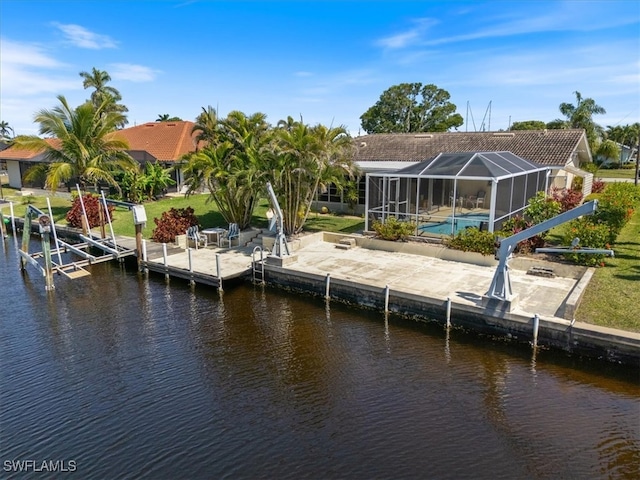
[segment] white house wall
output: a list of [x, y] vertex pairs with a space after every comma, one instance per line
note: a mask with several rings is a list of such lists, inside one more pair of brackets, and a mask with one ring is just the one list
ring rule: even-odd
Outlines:
[[6, 162], [8, 175], [9, 179], [9, 183], [10, 187], [18, 189], [22, 188], [21, 174], [20, 169], [20, 162], [16, 160], [7, 160]]

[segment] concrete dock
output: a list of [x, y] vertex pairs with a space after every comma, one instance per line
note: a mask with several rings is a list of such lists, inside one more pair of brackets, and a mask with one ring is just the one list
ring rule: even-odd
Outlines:
[[[419, 254], [359, 247], [338, 248], [335, 235], [314, 234], [292, 243], [292, 254], [281, 260], [269, 258], [263, 263], [266, 283], [311, 293], [372, 308], [444, 322], [447, 310], [451, 312], [451, 324], [492, 335], [504, 336], [512, 340], [558, 348], [575, 353], [640, 367], [640, 334], [586, 324], [566, 317], [574, 312], [590, 276], [588, 269], [583, 268], [580, 275], [564, 274], [567, 270], [559, 268], [560, 275], [549, 277], [530, 275], [525, 267], [533, 263], [525, 263], [510, 269], [512, 286], [518, 301], [509, 309], [482, 304], [495, 272], [495, 266], [446, 260], [429, 253]], [[165, 260], [172, 271], [166, 271], [163, 255], [150, 254], [146, 263], [149, 270], [216, 286], [216, 272], [219, 264], [223, 281], [228, 278], [252, 277], [253, 245], [245, 247], [191, 249], [191, 272], [189, 272], [189, 251], [174, 248]], [[398, 245], [413, 252], [425, 252], [431, 247], [424, 245]]]

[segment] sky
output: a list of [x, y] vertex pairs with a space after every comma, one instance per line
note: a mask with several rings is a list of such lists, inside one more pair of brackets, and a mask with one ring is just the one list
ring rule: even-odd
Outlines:
[[353, 135], [365, 134], [359, 117], [378, 101], [385, 89], [403, 83], [433, 84], [447, 91], [466, 123], [457, 131], [506, 130], [515, 121], [540, 120], [548, 122], [562, 117], [558, 106], [564, 102], [575, 104], [575, 91], [606, 109], [606, 114], [596, 115], [593, 120], [604, 127], [640, 122], [640, 4], [639, 0], [495, 1], [215, 1], [211, 0], [119, 1], [0, 0], [0, 120], [8, 122], [17, 134], [38, 134], [38, 125], [32, 122], [37, 111], [58, 106], [57, 95], [64, 95], [73, 107], [88, 99], [92, 91], [83, 89], [80, 71], [106, 70], [128, 109], [129, 126], [155, 121], [161, 113], [192, 121], [210, 104], [223, 116], [236, 109], [248, 115], [262, 111], [272, 125], [289, 116], [311, 125], [344, 126]]

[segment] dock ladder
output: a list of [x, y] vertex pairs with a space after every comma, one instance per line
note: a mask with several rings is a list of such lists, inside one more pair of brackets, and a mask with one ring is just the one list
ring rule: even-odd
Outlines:
[[[261, 246], [257, 246], [253, 248], [252, 257], [252, 262], [253, 284], [257, 283], [264, 284], [265, 280], [264, 268], [265, 260], [264, 256], [265, 250]], [[259, 255], [259, 260], [256, 259], [257, 255]]]

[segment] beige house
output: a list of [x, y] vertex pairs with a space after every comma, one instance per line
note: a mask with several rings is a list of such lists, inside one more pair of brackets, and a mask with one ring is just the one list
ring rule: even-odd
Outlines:
[[[356, 149], [355, 160], [363, 173], [358, 186], [359, 197], [358, 204], [355, 210], [359, 213], [364, 213], [366, 184], [365, 173], [392, 172], [435, 158], [440, 154], [453, 153], [488, 152], [509, 152], [521, 158], [550, 169], [550, 185], [561, 188], [570, 187], [575, 176], [583, 177], [583, 194], [588, 195], [591, 191], [593, 175], [580, 169], [581, 165], [592, 162], [592, 158], [584, 130], [578, 129], [567, 129], [563, 130], [529, 130], [502, 132], [460, 132], [393, 134], [377, 134], [361, 136], [354, 139]], [[342, 194], [330, 186], [328, 191], [318, 196], [318, 207], [326, 206], [332, 210], [348, 210]]]

